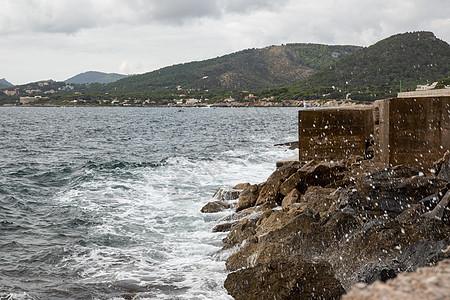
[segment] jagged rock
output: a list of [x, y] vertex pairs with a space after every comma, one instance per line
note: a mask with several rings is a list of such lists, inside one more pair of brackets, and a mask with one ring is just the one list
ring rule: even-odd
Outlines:
[[282, 183], [299, 169], [300, 165], [296, 164], [288, 164], [276, 169], [269, 177], [265, 183], [261, 187], [260, 192], [257, 200], [256, 205], [260, 205], [266, 202], [272, 201], [273, 202], [281, 203], [282, 197], [279, 188]]
[[447, 151], [444, 155], [442, 159], [435, 163], [434, 169], [436, 174], [437, 174], [437, 178], [450, 182], [450, 151]]
[[259, 264], [254, 267], [237, 271], [233, 273], [229, 274], [225, 282], [225, 287], [231, 296], [238, 300], [243, 299], [247, 300], [280, 299], [338, 299], [345, 291], [339, 281], [335, 278], [330, 264], [324, 261], [311, 261], [299, 256], [292, 257], [278, 257], [266, 265]]
[[252, 185], [241, 191], [239, 195], [239, 200], [237, 206], [236, 211], [240, 211], [247, 208], [254, 206], [258, 198], [259, 193], [259, 189], [258, 185]]
[[389, 279], [396, 278], [397, 274], [405, 270], [405, 266], [396, 260], [393, 260], [387, 263], [376, 261], [370, 262], [360, 270], [359, 270], [357, 274], [357, 278], [358, 282], [363, 282], [367, 284], [373, 283], [378, 280], [385, 282]]
[[288, 195], [283, 198], [282, 203], [282, 208], [286, 208], [290, 206], [295, 203], [298, 203], [300, 199], [301, 195], [298, 190], [294, 188]]
[[226, 200], [233, 200], [238, 199], [240, 192], [239, 190], [228, 190], [221, 188], [219, 188], [216, 192], [213, 197], [216, 199], [221, 201]]
[[316, 163], [313, 161], [307, 164], [301, 168], [280, 185], [280, 192], [282, 195], [286, 195], [292, 191], [295, 188], [301, 192], [305, 190], [309, 186], [325, 186], [337, 181], [341, 180], [344, 176], [343, 171], [346, 170], [345, 164], [341, 161], [337, 162], [324, 162]]
[[[355, 162], [323, 163], [311, 162], [302, 166], [290, 166], [277, 169], [259, 190], [259, 194], [256, 205], [237, 212], [251, 218], [232, 227], [225, 247], [236, 247], [237, 251], [226, 260], [226, 268], [232, 272], [227, 278], [226, 287], [230, 294], [237, 299], [289, 299], [303, 299], [294, 287], [298, 282], [297, 272], [303, 272], [304, 257], [315, 257], [333, 266], [332, 277], [336, 279], [340, 286], [348, 290], [359, 280], [370, 282], [374, 280], [385, 280], [394, 276], [400, 271], [412, 271], [423, 265], [433, 264], [450, 256], [450, 218], [449, 183], [445, 176], [439, 177], [445, 168], [443, 161], [433, 176], [427, 176], [414, 167], [400, 166], [379, 170], [367, 175], [368, 170], [375, 170], [377, 163], [361, 160]], [[320, 284], [320, 279], [310, 280], [308, 285]], [[426, 213], [434, 211], [432, 218]], [[326, 299], [334, 297], [327, 294]]]
[[395, 219], [401, 223], [406, 223], [411, 224], [417, 221], [417, 220], [422, 214], [426, 212], [426, 209], [422, 203], [417, 203], [419, 204], [414, 204], [412, 205], [395, 218]]
[[332, 211], [338, 209], [338, 197], [337, 190], [335, 189], [319, 187], [320, 186], [310, 186], [306, 191], [299, 201], [300, 205], [310, 209], [314, 211], [323, 212]]
[[401, 166], [389, 169], [385, 169], [381, 171], [363, 178], [357, 182], [355, 188], [349, 193], [339, 200], [341, 204], [348, 203], [354, 208], [361, 210], [376, 212], [379, 214], [386, 214], [392, 217], [396, 216], [412, 205], [417, 203], [424, 198], [440, 191], [448, 183], [438, 178], [415, 175], [418, 171], [414, 168], [410, 168]]
[[444, 216], [445, 210], [449, 205], [450, 199], [450, 190], [448, 190], [442, 199], [436, 206], [432, 211], [428, 212], [423, 215], [424, 217], [433, 218], [440, 220], [442, 220]]
[[232, 188], [235, 190], [242, 190], [250, 188], [251, 184], [247, 182], [248, 183], [242, 183], [238, 184]]
[[232, 226], [238, 223], [236, 222], [229, 222], [227, 223], [219, 224], [213, 227], [212, 232], [225, 232], [229, 231]]
[[225, 243], [225, 249], [234, 247], [234, 246], [242, 244], [243, 241], [254, 236], [256, 232], [256, 224], [255, 220], [246, 219], [241, 221], [235, 225], [231, 227], [230, 231], [226, 238], [222, 241]]
[[442, 261], [436, 266], [419, 269], [417, 272], [400, 274], [394, 279], [383, 282], [375, 282], [374, 284], [368, 285], [361, 283], [355, 285], [350, 292], [342, 297], [343, 300], [362, 300], [391, 299], [409, 299], [413, 300], [432, 299], [448, 299], [450, 292], [450, 287], [449, 283], [450, 279], [450, 259]]
[[204, 213], [215, 213], [223, 211], [223, 210], [231, 208], [231, 204], [221, 201], [212, 201], [214, 202], [209, 202], [204, 206], [202, 207], [201, 212]]

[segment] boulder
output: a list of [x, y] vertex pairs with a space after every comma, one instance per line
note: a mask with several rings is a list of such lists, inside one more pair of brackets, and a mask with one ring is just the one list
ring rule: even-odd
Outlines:
[[288, 164], [278, 168], [272, 173], [264, 184], [262, 184], [256, 204], [256, 205], [260, 205], [266, 202], [272, 201], [273, 202], [281, 203], [282, 198], [282, 194], [280, 192], [280, 186], [282, 183], [299, 169], [300, 165], [296, 164]]
[[429, 299], [447, 299], [450, 294], [449, 276], [450, 272], [450, 259], [442, 261], [436, 266], [419, 269], [417, 272], [400, 274], [394, 279], [390, 280], [385, 283], [379, 281], [369, 285], [361, 283], [355, 285], [350, 292], [342, 297], [343, 300], [381, 299], [410, 299], [414, 300]]
[[215, 193], [213, 197], [214, 198], [221, 201], [226, 200], [233, 200], [238, 199], [240, 192], [239, 190], [228, 190], [221, 188], [219, 188]]
[[389, 279], [396, 278], [397, 274], [405, 270], [407, 268], [397, 260], [392, 260], [391, 262], [385, 263], [378, 261], [374, 261], [370, 262], [357, 272], [357, 278], [358, 282], [363, 282], [367, 284], [373, 283], [378, 280], [384, 282], [385, 282]]
[[229, 274], [225, 282], [225, 287], [233, 298], [237, 300], [243, 299], [247, 300], [282, 299], [338, 299], [345, 291], [340, 283], [334, 276], [331, 265], [324, 261], [316, 261], [308, 260], [301, 256], [294, 256], [290, 257], [278, 257], [266, 265], [259, 264], [254, 267], [240, 270], [233, 273]]
[[241, 245], [245, 240], [254, 236], [256, 232], [256, 225], [254, 220], [245, 219], [231, 227], [230, 231], [226, 238], [222, 241], [225, 243], [225, 249], [231, 248], [237, 245]]
[[209, 202], [204, 206], [202, 207], [201, 212], [204, 213], [215, 213], [223, 211], [223, 210], [231, 208], [231, 204], [227, 203], [223, 201], [212, 201], [214, 202]]
[[251, 184], [247, 182], [248, 183], [242, 183], [238, 184], [232, 188], [235, 190], [243, 190], [248, 188], [252, 185]]
[[339, 200], [341, 204], [349, 203], [354, 209], [363, 210], [374, 213], [374, 215], [378, 215], [383, 214], [395, 217], [414, 204], [418, 203], [426, 197], [437, 193], [448, 184], [446, 182], [434, 177], [417, 175], [418, 169], [402, 166], [392, 168], [383, 170], [365, 177], [357, 181], [354, 187], [352, 187], [346, 195], [342, 194], [340, 199]]
[[288, 195], [283, 198], [282, 203], [282, 208], [286, 208], [290, 206], [295, 203], [297, 203], [300, 201], [301, 195], [298, 190], [294, 188]]
[[308, 186], [325, 186], [340, 180], [344, 179], [344, 173], [343, 173], [346, 169], [344, 162], [341, 161], [337, 162], [325, 162], [315, 163], [313, 160], [305, 165], [292, 175], [280, 185], [280, 193], [283, 195], [288, 195], [295, 187], [299, 192], [304, 192]]
[[439, 161], [435, 163], [434, 169], [435, 173], [439, 179], [444, 180], [448, 182], [450, 182], [450, 151], [447, 151], [444, 155]]
[[339, 196], [336, 189], [329, 188], [325, 188], [318, 186], [310, 186], [302, 196], [299, 202], [301, 206], [303, 206], [317, 212], [326, 212], [336, 210], [338, 207], [338, 200]]
[[431, 177], [421, 173], [419, 169], [406, 166], [399, 166], [377, 170], [367, 175], [368, 170], [375, 170], [377, 164], [364, 160], [342, 163], [325, 162], [321, 163], [311, 162], [302, 166], [288, 165], [277, 169], [263, 185], [258, 187], [258, 197], [254, 205], [239, 211], [235, 214], [247, 219], [237, 221], [224, 241], [226, 249], [233, 248], [236, 252], [228, 257], [225, 267], [232, 272], [228, 275], [225, 285], [229, 293], [237, 299], [332, 299], [340, 296], [344, 289], [348, 290], [359, 281], [368, 283], [379, 280], [384, 281], [397, 276], [399, 272], [415, 270], [419, 267], [436, 263], [450, 257], [450, 200], [449, 183], [445, 174], [446, 163], [445, 156]]
[[236, 211], [240, 211], [247, 208], [254, 206], [258, 198], [259, 193], [259, 189], [258, 185], [252, 185], [241, 191], [239, 195], [239, 200], [237, 206]]

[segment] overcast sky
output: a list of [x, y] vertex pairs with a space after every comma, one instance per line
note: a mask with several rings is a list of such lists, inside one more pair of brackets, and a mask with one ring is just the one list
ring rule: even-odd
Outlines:
[[211, 58], [249, 48], [256, 48], [287, 43], [300, 43], [349, 44], [367, 46], [397, 33], [422, 30], [434, 32], [438, 38], [450, 43], [450, 0], [444, 0], [234, 0], [0, 0], [0, 76], [15, 84], [51, 79], [61, 81], [79, 73], [91, 70], [127, 74], [143, 73], [174, 64]]

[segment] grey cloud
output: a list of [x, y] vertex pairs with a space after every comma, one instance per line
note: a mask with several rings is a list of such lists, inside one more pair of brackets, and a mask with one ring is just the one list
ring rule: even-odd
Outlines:
[[166, 0], [71, 0], [1, 0], [0, 5], [0, 34], [31, 32], [55, 32], [71, 34], [84, 29], [102, 27], [121, 24], [136, 25], [161, 23], [166, 24], [179, 25], [184, 24], [188, 21], [204, 18], [220, 18], [229, 13], [245, 13], [256, 10], [272, 9], [275, 5], [280, 8], [288, 0], [282, 0], [275, 2], [268, 0]]
[[259, 10], [279, 8], [283, 7], [290, 0], [276, 0], [278, 1], [270, 0], [254, 0], [250, 1], [244, 0], [225, 0], [221, 2], [225, 11], [230, 12], [241, 13], [245, 13], [250, 11]]

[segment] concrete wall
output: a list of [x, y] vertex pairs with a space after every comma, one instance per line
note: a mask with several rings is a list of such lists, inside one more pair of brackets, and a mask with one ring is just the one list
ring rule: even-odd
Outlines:
[[404, 92], [398, 93], [398, 98], [409, 98], [428, 97], [443, 97], [450, 96], [450, 89], [444, 88], [446, 89], [428, 90], [418, 91]]
[[347, 158], [352, 155], [366, 156], [367, 141], [371, 139], [374, 127], [373, 114], [373, 108], [368, 108], [345, 108], [313, 109], [307, 109], [299, 111], [299, 161], [307, 161], [312, 159], [325, 160], [335, 160]]
[[[387, 165], [411, 165], [420, 167], [424, 169], [431, 167], [433, 162], [441, 158], [445, 152], [450, 149], [450, 97], [423, 97], [419, 98], [397, 98], [385, 100], [380, 111], [383, 118], [389, 120], [382, 124], [382, 136], [380, 144], [380, 156]], [[389, 151], [386, 152], [386, 142]]]
[[374, 161], [387, 167], [397, 165], [407, 165], [420, 167], [426, 171], [450, 149], [450, 97], [420, 97], [418, 98], [398, 98], [375, 101], [372, 107], [364, 108], [346, 108], [308, 109], [299, 111], [299, 161], [307, 161], [312, 159], [325, 160], [334, 160], [347, 158], [353, 155], [364, 156], [368, 153], [368, 142], [373, 136]]

